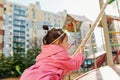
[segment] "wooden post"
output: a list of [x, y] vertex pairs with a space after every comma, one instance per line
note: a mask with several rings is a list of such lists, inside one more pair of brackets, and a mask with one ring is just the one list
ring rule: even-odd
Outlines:
[[[102, 19], [101, 20], [103, 27], [104, 33], [105, 43], [106, 49], [107, 55], [106, 53], [107, 57], [107, 62], [109, 66], [113, 66], [114, 64], [113, 65], [112, 53], [111, 49], [109, 36], [107, 23], [105, 13], [104, 13]], [[103, 5], [103, 0], [99, 0], [100, 8], [100, 10]]]
[[[94, 44], [92, 36], [93, 36], [92, 34], [91, 39], [92, 52], [94, 59], [94, 65], [96, 70], [97, 66], [96, 59], [95, 57], [94, 48], [93, 44]], [[91, 25], [90, 23], [90, 27], [91, 29]]]
[[76, 32], [77, 34], [76, 28], [76, 24], [77, 23], [73, 22], [74, 31], [74, 35], [75, 43], [75, 51], [77, 48], [77, 35]]
[[105, 9], [108, 4], [109, 0], [106, 0], [106, 1], [102, 7], [98, 16], [95, 21], [92, 25], [90, 30], [88, 32], [85, 37], [82, 41], [78, 48], [77, 48], [75, 52], [72, 56], [74, 56], [79, 50], [81, 47], [82, 49], [86, 46], [85, 45], [90, 37], [92, 33], [93, 32], [95, 27], [96, 27], [98, 22], [100, 21], [102, 16], [103, 16], [104, 12]]

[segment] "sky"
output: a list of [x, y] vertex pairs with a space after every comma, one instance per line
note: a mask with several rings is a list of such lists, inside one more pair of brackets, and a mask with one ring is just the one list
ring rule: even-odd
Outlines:
[[[41, 8], [43, 10], [51, 12], [56, 13], [60, 11], [67, 10], [67, 13], [78, 15], [82, 16], [86, 16], [86, 17], [94, 22], [98, 15], [100, 10], [99, 5], [99, 0], [7, 0], [10, 1], [22, 4], [27, 6], [28, 5], [31, 3], [35, 3], [36, 1], [40, 2]], [[96, 35], [95, 35], [97, 43], [99, 43], [98, 46], [99, 47], [103, 44], [102, 42], [101, 33], [101, 29], [97, 28], [95, 28], [95, 31], [94, 31]], [[106, 11], [107, 14], [110, 14], [115, 15], [117, 13], [115, 9], [114, 11], [115, 7], [114, 4], [110, 4], [112, 5], [108, 5]]]
[[40, 2], [41, 8], [41, 9], [52, 12], [56, 13], [60, 11], [63, 11], [64, 9], [68, 11], [67, 12], [72, 14], [81, 15], [85, 16], [91, 19], [92, 20], [94, 20], [97, 16], [99, 12], [99, 3], [98, 1], [100, 0], [7, 0], [10, 1], [20, 3], [24, 5], [28, 5], [30, 3], [35, 3], [35, 1], [36, 1]]

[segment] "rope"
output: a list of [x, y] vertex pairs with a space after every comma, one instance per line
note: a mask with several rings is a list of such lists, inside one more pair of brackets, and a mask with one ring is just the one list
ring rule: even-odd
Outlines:
[[95, 28], [98, 24], [96, 23], [100, 22], [100, 20], [102, 17], [104, 13], [104, 11], [109, 1], [110, 0], [106, 0], [105, 4], [103, 5], [98, 16], [95, 21], [92, 25], [91, 29], [89, 30], [85, 38], [84, 38], [79, 46], [73, 55], [73, 56], [80, 50], [78, 49], [83, 49], [85, 46], [88, 40]]

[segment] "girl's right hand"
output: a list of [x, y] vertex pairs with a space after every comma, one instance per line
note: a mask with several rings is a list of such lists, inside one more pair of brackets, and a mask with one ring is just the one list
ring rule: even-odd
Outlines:
[[82, 53], [83, 54], [84, 53], [84, 49], [83, 48], [79, 48], [77, 53]]

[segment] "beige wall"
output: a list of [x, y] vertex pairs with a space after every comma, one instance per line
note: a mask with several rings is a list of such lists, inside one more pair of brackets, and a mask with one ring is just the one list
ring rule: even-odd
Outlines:
[[32, 17], [32, 9], [29, 9], [28, 12], [28, 18], [32, 19], [33, 15]]
[[2, 35], [0, 35], [0, 43], [2, 43]]
[[0, 21], [0, 29], [2, 29], [3, 23], [3, 21]]
[[11, 9], [12, 11], [10, 4], [8, 3], [4, 4], [6, 5], [6, 9], [5, 14], [10, 14]]
[[35, 18], [34, 19], [38, 21], [39, 20], [43, 20], [44, 18], [43, 14], [44, 15], [43, 11], [42, 11], [38, 9], [37, 8], [35, 4], [30, 4], [30, 6], [28, 7], [30, 7], [28, 11], [28, 15], [29, 13], [28, 17], [31, 19], [33, 19], [33, 11], [33, 9], [35, 13], [34, 14], [35, 14]]
[[0, 57], [2, 53], [2, 46], [3, 48], [2, 43], [3, 45], [2, 40], [3, 32], [2, 28], [3, 24], [3, 20], [4, 8], [4, 0], [0, 0]]
[[43, 14], [44, 16], [44, 13], [43, 12], [39, 10], [35, 10], [36, 15], [36, 19], [39, 20], [43, 20], [44, 18]]
[[4, 4], [4, 0], [0, 0], [0, 4]]
[[0, 15], [1, 17], [4, 13], [3, 8], [0, 8]]

